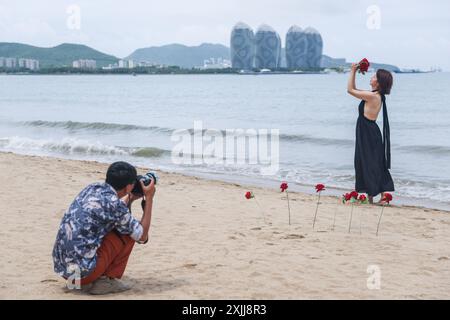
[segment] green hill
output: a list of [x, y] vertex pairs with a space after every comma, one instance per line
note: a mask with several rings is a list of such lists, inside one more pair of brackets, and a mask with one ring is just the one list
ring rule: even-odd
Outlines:
[[138, 49], [131, 54], [127, 59], [131, 59], [137, 61], [147, 61], [153, 63], [168, 65], [176, 65], [185, 68], [190, 68], [203, 65], [205, 59], [216, 58], [230, 59], [230, 52], [228, 47], [220, 44], [213, 44], [205, 43], [198, 46], [188, 46], [180, 44], [173, 44], [156, 47], [151, 47]]
[[115, 63], [119, 60], [114, 56], [105, 54], [84, 45], [64, 43], [55, 47], [47, 48], [37, 47], [29, 45], [17, 43], [5, 43], [0, 42], [0, 57], [27, 58], [39, 60], [41, 68], [52, 67], [72, 66], [72, 61], [80, 59], [91, 59], [97, 61], [97, 66], [100, 67]]

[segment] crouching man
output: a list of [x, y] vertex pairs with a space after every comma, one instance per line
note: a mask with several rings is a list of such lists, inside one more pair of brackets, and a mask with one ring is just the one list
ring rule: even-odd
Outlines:
[[[146, 187], [142, 181], [137, 182], [137, 173], [136, 168], [125, 162], [116, 162], [111, 165], [107, 171], [105, 183], [95, 183], [88, 186], [76, 197], [63, 217], [57, 235], [53, 250], [54, 271], [71, 283], [81, 284], [81, 289], [92, 294], [99, 294], [118, 293], [131, 288], [120, 280], [125, 271], [128, 259], [135, 243], [145, 244], [148, 240], [148, 235], [151, 222], [153, 199], [155, 192], [154, 180]], [[135, 184], [140, 182], [145, 200], [141, 221], [137, 221], [130, 212], [132, 202], [142, 197], [132, 193]]]

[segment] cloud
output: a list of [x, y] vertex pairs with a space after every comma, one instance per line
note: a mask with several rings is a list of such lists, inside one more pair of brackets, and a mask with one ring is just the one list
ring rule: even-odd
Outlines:
[[[357, 0], [349, 2], [326, 0], [230, 0], [226, 1], [192, 0], [188, 1], [176, 0], [129, 0], [125, 1], [95, 0], [42, 0], [38, 1], [20, 0], [10, 1], [0, 0], [0, 39], [7, 41], [25, 42], [36, 45], [51, 46], [64, 42], [81, 42], [100, 50], [122, 57], [127, 55], [137, 48], [176, 42], [192, 45], [208, 42], [228, 44], [230, 31], [233, 25], [239, 21], [244, 21], [256, 29], [262, 23], [268, 23], [277, 30], [283, 40], [286, 32], [291, 25], [296, 24], [302, 27], [313, 26], [321, 32], [324, 39], [325, 53], [332, 56], [356, 59], [366, 55], [373, 55], [378, 61], [402, 65], [406, 59], [407, 64], [420, 67], [439, 64], [450, 70], [450, 62], [441, 58], [450, 55], [450, 45], [448, 40], [450, 2], [446, 0], [422, 1], [418, 0], [400, 1], [379, 0], [375, 2], [381, 9], [381, 30], [367, 30], [367, 8], [374, 4], [374, 0]], [[73, 4], [80, 6], [82, 18], [81, 31], [68, 30], [66, 23], [67, 17], [66, 8]], [[437, 46], [440, 52], [436, 53], [429, 49]]]

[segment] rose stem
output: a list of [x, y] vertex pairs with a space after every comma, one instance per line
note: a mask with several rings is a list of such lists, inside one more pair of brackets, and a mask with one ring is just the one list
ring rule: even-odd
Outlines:
[[336, 208], [334, 215], [333, 226], [332, 230], [334, 231], [335, 229], [335, 224], [337, 212], [337, 210]]
[[259, 208], [262, 214], [265, 225], [266, 224], [266, 220], [265, 216], [264, 211], [257, 200], [256, 197], [254, 197], [255, 201]]
[[348, 233], [350, 233], [351, 229], [352, 220], [353, 212], [354, 204], [352, 203], [351, 211], [351, 215], [349, 225]]
[[361, 208], [360, 209], [360, 235], [362, 235], [362, 216], [363, 214]]
[[315, 225], [316, 219], [318, 211], [318, 209], [320, 201], [321, 192], [319, 192], [317, 204], [314, 218], [313, 223], [313, 229], [314, 231]]
[[377, 228], [376, 236], [378, 236], [379, 229], [380, 225], [384, 210], [385, 206], [383, 206], [382, 209], [378, 223]]
[[289, 225], [291, 225], [291, 218], [290, 205], [289, 200], [288, 191], [286, 190], [287, 201], [288, 205], [289, 221]]

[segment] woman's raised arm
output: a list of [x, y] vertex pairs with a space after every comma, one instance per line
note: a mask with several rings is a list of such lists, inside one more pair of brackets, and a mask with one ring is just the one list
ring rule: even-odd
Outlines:
[[376, 98], [376, 94], [374, 92], [362, 90], [358, 90], [355, 83], [356, 73], [358, 68], [358, 64], [353, 63], [351, 69], [350, 76], [348, 81], [348, 85], [347, 92], [351, 95], [357, 98], [362, 100], [369, 101]]

